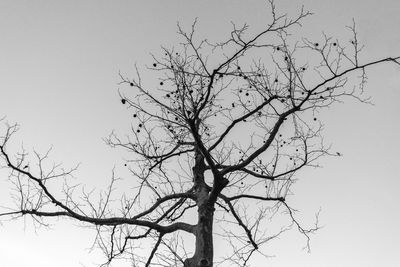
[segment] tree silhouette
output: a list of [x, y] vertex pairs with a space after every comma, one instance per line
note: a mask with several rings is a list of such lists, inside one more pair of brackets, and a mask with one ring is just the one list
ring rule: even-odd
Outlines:
[[[288, 204], [287, 197], [299, 171], [304, 168], [318, 166], [317, 160], [323, 156], [341, 156], [340, 152], [333, 152], [322, 142], [322, 125], [317, 116], [318, 111], [350, 96], [364, 103], [369, 101], [363, 96], [367, 67], [386, 62], [399, 63], [400, 57], [383, 58], [364, 63], [360, 57], [362, 48], [357, 38], [355, 23], [350, 27], [351, 39], [348, 43], [326, 36], [317, 42], [307, 39], [293, 40], [290, 34], [310, 13], [302, 9], [294, 19], [278, 13], [271, 0], [271, 20], [262, 31], [251, 35], [248, 25], [238, 26], [234, 24], [229, 36], [225, 41], [216, 43], [197, 39], [195, 34], [196, 20], [188, 32], [178, 26], [178, 33], [182, 40], [178, 49], [162, 48], [162, 56], [154, 56], [147, 70], [156, 72], [157, 81], [149, 85], [143, 84], [138, 67], [133, 78], [121, 74], [121, 102], [132, 112], [133, 124], [131, 132], [123, 138], [113, 132], [105, 139], [107, 144], [130, 152], [132, 156], [125, 165], [133, 178], [134, 194], [116, 197], [112, 194], [118, 180], [113, 173], [109, 187], [95, 202], [85, 190], [78, 198], [75, 192], [77, 187], [70, 184], [68, 177], [73, 175], [77, 167], [66, 170], [57, 165], [48, 165], [49, 151], [43, 155], [35, 152], [36, 164], [28, 162], [29, 154], [25, 150], [14, 154], [9, 153], [9, 140], [20, 126], [6, 124], [6, 129], [1, 138], [1, 166], [9, 170], [9, 178], [16, 206], [2, 212], [0, 216], [15, 218], [31, 216], [35, 222], [45, 225], [47, 217], [68, 217], [92, 226], [97, 232], [96, 241], [107, 257], [106, 266], [115, 258], [129, 257], [134, 265], [159, 266], [211, 267], [216, 262], [231, 265], [245, 266], [254, 254], [263, 255], [262, 246], [285, 231], [294, 227], [304, 236], [309, 248], [309, 234], [318, 229], [318, 215], [314, 225], [306, 227], [296, 218], [296, 211]], [[214, 256], [214, 240], [218, 238], [227, 243], [231, 250], [217, 259]], [[281, 224], [274, 233], [265, 230], [274, 218]], [[140, 246], [149, 247], [148, 254], [144, 256], [134, 251]], [[115, 199], [119, 200], [120, 208], [116, 207]]]

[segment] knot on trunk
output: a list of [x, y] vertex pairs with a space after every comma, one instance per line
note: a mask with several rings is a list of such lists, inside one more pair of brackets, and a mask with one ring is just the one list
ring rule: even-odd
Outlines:
[[212, 266], [210, 261], [208, 259], [204, 258], [203, 258], [198, 261], [197, 262], [196, 257], [194, 257], [192, 258], [186, 259], [184, 263], [184, 267], [210, 267]]
[[209, 261], [206, 259], [204, 258], [200, 260], [198, 266], [201, 267], [208, 267], [209, 265]]

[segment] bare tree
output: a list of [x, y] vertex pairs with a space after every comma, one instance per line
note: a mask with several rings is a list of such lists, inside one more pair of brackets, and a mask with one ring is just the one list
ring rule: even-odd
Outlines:
[[[162, 48], [162, 56], [153, 56], [154, 63], [147, 69], [157, 74], [158, 82], [145, 87], [138, 70], [132, 78], [121, 74], [121, 102], [133, 116], [132, 130], [124, 138], [113, 132], [105, 140], [108, 145], [128, 151], [132, 156], [127, 162], [135, 192], [118, 196], [113, 193], [119, 181], [114, 172], [108, 189], [95, 200], [91, 193], [83, 190], [79, 197], [75, 192], [77, 187], [68, 181], [78, 167], [67, 170], [56, 164], [48, 165], [49, 152], [42, 154], [34, 152], [35, 160], [24, 150], [15, 154], [9, 152], [9, 140], [18, 129], [18, 125], [7, 125], [1, 140], [1, 166], [9, 170], [9, 180], [12, 186], [12, 195], [16, 205], [3, 211], [0, 216], [15, 218], [31, 216], [34, 222], [45, 225], [47, 217], [68, 217], [91, 226], [97, 230], [96, 243], [107, 256], [106, 266], [115, 258], [129, 257], [133, 266], [197, 266], [210, 267], [216, 264], [247, 266], [251, 257], [256, 254], [263, 255], [262, 245], [294, 226], [304, 237], [309, 248], [309, 234], [318, 229], [318, 216], [313, 226], [302, 226], [287, 198], [297, 173], [304, 168], [318, 166], [317, 160], [323, 156], [341, 156], [323, 143], [322, 132], [323, 125], [316, 115], [318, 111], [348, 97], [364, 102], [369, 102], [363, 93], [367, 78], [366, 71], [371, 66], [386, 62], [399, 64], [400, 57], [383, 58], [365, 63], [360, 55], [363, 47], [358, 41], [354, 22], [350, 27], [350, 42], [344, 42], [325, 35], [319, 42], [306, 39], [296, 40], [290, 35], [310, 13], [302, 10], [293, 19], [278, 13], [271, 0], [271, 20], [262, 31], [251, 35], [248, 25], [239, 26], [234, 24], [229, 36], [225, 41], [215, 43], [197, 38], [195, 34], [196, 20], [187, 32], [178, 25], [178, 33], [182, 40], [178, 49]], [[214, 258], [213, 240], [219, 238], [232, 248], [220, 257]], [[281, 225], [272, 232], [265, 229], [276, 218]], [[136, 252], [140, 247], [148, 248], [146, 257]]]

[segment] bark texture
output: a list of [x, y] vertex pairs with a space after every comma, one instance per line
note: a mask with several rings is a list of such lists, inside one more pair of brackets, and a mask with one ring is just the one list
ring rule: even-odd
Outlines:
[[214, 207], [214, 203], [209, 201], [210, 189], [205, 182], [204, 177], [204, 173], [206, 169], [206, 166], [204, 162], [204, 158], [201, 153], [197, 150], [195, 164], [193, 168], [194, 185], [196, 192], [196, 199], [198, 210], [198, 220], [195, 232], [195, 236], [196, 240], [195, 245], [195, 252], [193, 256], [185, 260], [184, 267], [213, 267], [213, 225]]
[[205, 206], [199, 207], [198, 214], [198, 223], [196, 231], [196, 246], [194, 256], [186, 260], [184, 266], [187, 267], [213, 267], [213, 237], [212, 233], [214, 209], [208, 205], [203, 205]]

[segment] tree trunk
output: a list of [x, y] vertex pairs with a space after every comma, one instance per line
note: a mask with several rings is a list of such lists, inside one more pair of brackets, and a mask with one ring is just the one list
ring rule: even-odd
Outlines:
[[196, 244], [194, 256], [190, 258], [185, 260], [184, 267], [213, 267], [213, 222], [214, 208], [205, 203], [199, 207], [198, 214], [198, 223], [196, 231]]
[[197, 223], [195, 232], [196, 240], [196, 246], [194, 254], [191, 258], [186, 259], [184, 263], [184, 267], [212, 267], [213, 265], [214, 254], [213, 237], [214, 204], [213, 202], [210, 202], [210, 189], [205, 182], [204, 178], [204, 174], [206, 167], [203, 156], [199, 150], [196, 150], [195, 157], [195, 163], [192, 169], [193, 171], [193, 179], [196, 196], [196, 203], [198, 208], [197, 213]]
[[213, 225], [214, 203], [209, 201], [210, 190], [204, 180], [204, 174], [206, 167], [204, 162], [204, 158], [200, 152], [201, 151], [196, 151], [196, 160], [193, 168], [194, 182], [194, 187], [196, 191], [196, 202], [198, 209], [198, 220], [195, 233], [196, 240], [195, 245], [195, 252], [193, 256], [185, 260], [184, 267], [213, 267]]

